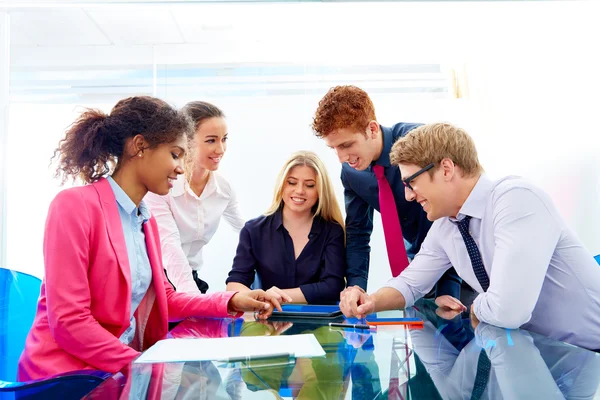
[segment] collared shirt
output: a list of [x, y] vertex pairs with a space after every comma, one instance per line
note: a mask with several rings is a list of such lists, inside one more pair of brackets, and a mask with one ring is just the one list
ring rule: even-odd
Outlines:
[[[357, 171], [345, 163], [342, 165], [341, 178], [344, 189], [346, 216], [346, 250], [348, 286], [359, 285], [366, 291], [370, 257], [370, 247], [369, 243], [373, 228], [373, 218], [374, 210], [380, 211], [378, 182], [372, 170], [372, 165], [365, 170]], [[406, 250], [409, 258], [413, 258], [418, 251], [431, 225], [420, 205], [415, 202], [408, 202], [405, 197], [405, 189], [398, 166], [391, 166], [389, 154], [394, 143], [413, 129], [421, 125], [414, 123], [399, 123], [390, 128], [381, 126], [383, 145], [381, 156], [372, 164], [381, 166], [393, 192], [404, 239], [409, 243]]]
[[489, 288], [485, 294], [474, 273], [464, 241], [456, 225], [456, 219], [446, 217], [435, 221], [417, 256], [402, 274], [387, 283], [402, 293], [408, 307], [429, 291], [441, 274], [452, 265], [463, 279], [479, 294], [473, 304], [475, 314], [480, 321], [506, 328], [521, 328], [589, 349], [600, 349], [600, 267], [575, 234], [568, 228], [548, 195], [540, 189], [519, 177], [508, 177], [494, 181], [482, 175], [457, 215], [457, 220], [471, 215], [470, 230], [481, 254], [483, 263], [490, 280]]
[[211, 172], [209, 179], [201, 195], [197, 196], [190, 187], [185, 177], [181, 174], [174, 183], [169, 195], [161, 196], [151, 193], [146, 194], [145, 200], [156, 220], [159, 228], [164, 266], [170, 280], [178, 292], [199, 293], [199, 289], [192, 277], [192, 270], [199, 271], [203, 264], [202, 249], [210, 241], [217, 229], [222, 215], [237, 233], [243, 226], [245, 222], [241, 215], [237, 199], [229, 183], [217, 172]]
[[300, 288], [308, 303], [318, 304], [333, 303], [339, 300], [339, 293], [343, 290], [345, 269], [344, 256], [344, 235], [342, 227], [336, 223], [315, 216], [309, 235], [309, 240], [296, 260], [293, 241], [283, 224], [281, 209], [272, 215], [259, 217], [247, 222], [240, 233], [240, 239], [233, 265], [226, 282], [238, 282], [250, 287], [254, 280], [255, 272], [257, 272], [264, 290], [276, 286], [281, 289]]
[[131, 275], [131, 308], [130, 327], [121, 335], [120, 340], [123, 343], [128, 344], [134, 339], [136, 324], [134, 314], [146, 293], [152, 281], [152, 272], [147, 252], [143, 227], [143, 223], [147, 222], [151, 216], [143, 201], [139, 204], [139, 209], [112, 177], [107, 177], [115, 196], [123, 228], [126, 244]]

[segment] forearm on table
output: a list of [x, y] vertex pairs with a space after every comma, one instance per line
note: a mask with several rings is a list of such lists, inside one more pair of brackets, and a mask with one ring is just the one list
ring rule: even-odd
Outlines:
[[292, 298], [292, 303], [306, 304], [308, 302], [307, 301], [301, 289], [299, 288], [292, 288], [290, 289], [282, 289], [283, 292], [288, 295]]

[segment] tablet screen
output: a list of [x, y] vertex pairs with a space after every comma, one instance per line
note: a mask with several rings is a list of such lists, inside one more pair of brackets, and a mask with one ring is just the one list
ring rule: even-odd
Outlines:
[[[289, 313], [305, 313], [328, 314], [332, 314], [340, 312], [339, 306], [335, 305], [306, 305], [290, 304], [282, 305], [282, 311]], [[274, 312], [276, 313], [279, 311], [275, 310]]]
[[280, 320], [284, 318], [303, 319], [303, 320], [310, 319], [325, 319], [332, 320], [344, 317], [338, 305], [307, 305], [287, 304], [282, 306], [282, 313], [275, 310], [269, 319], [273, 320], [277, 319]]

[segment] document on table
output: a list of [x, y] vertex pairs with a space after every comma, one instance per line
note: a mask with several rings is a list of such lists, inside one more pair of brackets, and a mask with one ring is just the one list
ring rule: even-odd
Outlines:
[[313, 334], [300, 334], [298, 335], [266, 336], [232, 337], [220, 338], [167, 339], [159, 341], [137, 358], [135, 363], [159, 363], [216, 360], [221, 361], [244, 360], [252, 360], [253, 358], [280, 357], [284, 355], [297, 358], [308, 358], [325, 356], [325, 352]]

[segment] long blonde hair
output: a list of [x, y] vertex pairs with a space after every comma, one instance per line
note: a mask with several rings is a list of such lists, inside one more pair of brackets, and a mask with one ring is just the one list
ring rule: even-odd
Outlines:
[[332, 221], [337, 223], [344, 229], [344, 222], [340, 208], [330, 179], [324, 164], [314, 152], [308, 151], [300, 151], [291, 155], [282, 168], [277, 179], [274, 192], [273, 200], [265, 215], [271, 215], [278, 211], [283, 204], [282, 193], [286, 181], [292, 168], [299, 166], [306, 166], [312, 168], [315, 172], [317, 177], [316, 183], [318, 199], [313, 217], [318, 216], [327, 221]]

